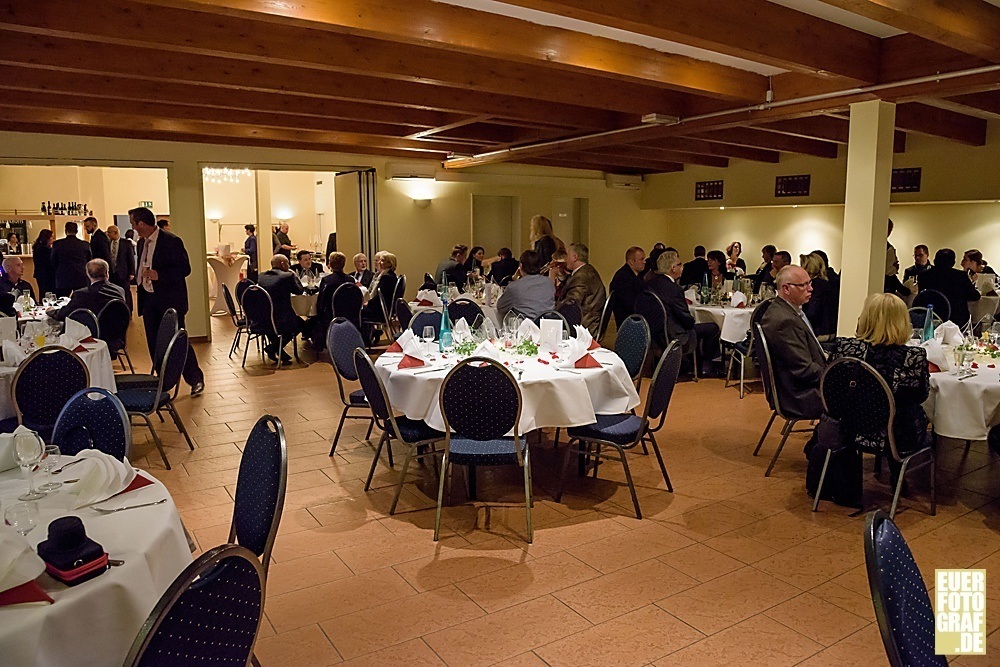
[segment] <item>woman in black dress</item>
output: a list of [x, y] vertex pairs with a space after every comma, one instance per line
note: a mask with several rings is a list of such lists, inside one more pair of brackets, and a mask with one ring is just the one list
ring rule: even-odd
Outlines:
[[54, 270], [51, 259], [51, 248], [54, 238], [52, 229], [42, 229], [39, 234], [37, 239], [32, 248], [34, 267], [34, 278], [37, 284], [39, 299], [43, 298], [46, 292], [55, 292], [55, 279]]

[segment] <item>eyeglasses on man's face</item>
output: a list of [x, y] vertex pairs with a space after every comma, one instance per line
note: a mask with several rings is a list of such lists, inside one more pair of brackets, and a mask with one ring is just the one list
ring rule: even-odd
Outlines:
[[787, 285], [797, 287], [811, 288], [814, 281], [810, 280], [805, 282], [799, 283], [784, 283]]

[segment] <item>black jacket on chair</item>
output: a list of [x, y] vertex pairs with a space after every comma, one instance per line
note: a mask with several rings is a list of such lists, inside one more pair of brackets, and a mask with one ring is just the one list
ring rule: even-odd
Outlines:
[[942, 293], [948, 300], [951, 307], [949, 320], [962, 327], [970, 320], [970, 314], [968, 306], [968, 301], [978, 301], [981, 295], [963, 270], [935, 266], [921, 274], [918, 279], [918, 284], [920, 291], [932, 289]]
[[295, 312], [291, 303], [291, 295], [303, 294], [303, 288], [297, 276], [293, 272], [271, 269], [259, 275], [258, 285], [268, 292], [272, 300], [274, 312], [274, 321], [279, 333], [287, 338], [298, 333], [302, 330], [303, 322]]
[[[154, 305], [161, 313], [173, 307], [182, 318], [188, 312], [188, 297], [186, 283], [186, 278], [191, 272], [190, 261], [182, 240], [172, 233], [160, 229], [154, 249], [150, 268], [158, 273], [158, 279], [152, 281], [153, 293], [148, 292], [142, 285], [141, 278], [136, 270], [136, 277], [139, 313], [145, 312], [145, 304]], [[138, 246], [137, 256], [141, 262], [146, 239], [140, 239]]]
[[55, 288], [61, 290], [71, 290], [86, 287], [89, 282], [86, 272], [86, 265], [93, 257], [92, 250], [90, 244], [74, 236], [68, 236], [54, 242], [51, 249], [51, 260], [55, 277]]
[[52, 313], [51, 318], [62, 321], [74, 311], [82, 308], [91, 310], [95, 315], [99, 314], [103, 307], [109, 302], [113, 300], [125, 301], [125, 293], [121, 287], [107, 281], [97, 281], [84, 288], [75, 290], [66, 306]]
[[822, 414], [823, 409], [819, 386], [821, 377], [826, 365], [826, 359], [818, 340], [793, 306], [783, 299], [775, 298], [767, 309], [760, 321], [766, 340], [774, 372], [774, 380], [782, 412], [788, 417], [817, 418]]

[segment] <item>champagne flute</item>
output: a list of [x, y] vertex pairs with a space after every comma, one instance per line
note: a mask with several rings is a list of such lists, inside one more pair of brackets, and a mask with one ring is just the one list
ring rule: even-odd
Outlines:
[[5, 522], [23, 536], [25, 536], [37, 526], [38, 518], [38, 507], [36, 502], [23, 502], [12, 505], [5, 510], [4, 515]]
[[58, 445], [45, 445], [43, 458], [39, 465], [46, 477], [47, 481], [38, 487], [40, 491], [50, 492], [56, 490], [62, 486], [63, 482], [52, 481], [52, 471], [59, 465], [61, 453]]
[[44, 453], [43, 442], [36, 432], [16, 433], [14, 437], [15, 457], [16, 461], [26, 475], [29, 483], [29, 488], [28, 492], [18, 497], [19, 500], [26, 501], [37, 500], [46, 496], [45, 492], [37, 491], [34, 486], [33, 469], [42, 459]]

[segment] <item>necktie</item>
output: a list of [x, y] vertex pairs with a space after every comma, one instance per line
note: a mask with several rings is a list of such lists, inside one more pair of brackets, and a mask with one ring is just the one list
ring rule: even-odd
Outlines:
[[111, 271], [114, 272], [116, 267], [117, 258], [119, 243], [119, 239], [116, 239], [111, 242], [110, 267]]

